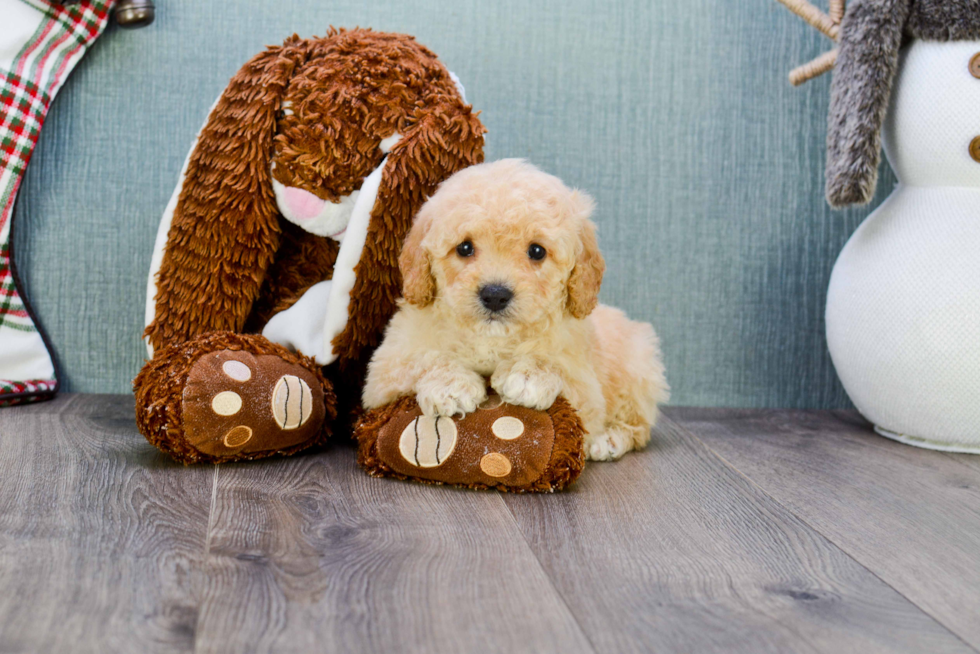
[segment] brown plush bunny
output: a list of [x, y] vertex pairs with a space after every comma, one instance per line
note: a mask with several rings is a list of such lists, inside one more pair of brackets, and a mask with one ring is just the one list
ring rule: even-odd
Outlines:
[[324, 38], [291, 39], [254, 57], [234, 77], [212, 110], [185, 167], [182, 180], [160, 227], [148, 291], [146, 336], [153, 355], [134, 382], [138, 427], [150, 442], [182, 462], [218, 462], [297, 452], [326, 438], [337, 415], [347, 419], [358, 406], [364, 368], [395, 306], [401, 286], [397, 255], [415, 213], [444, 178], [483, 159], [483, 126], [464, 99], [461, 86], [433, 53], [406, 35], [333, 29]]

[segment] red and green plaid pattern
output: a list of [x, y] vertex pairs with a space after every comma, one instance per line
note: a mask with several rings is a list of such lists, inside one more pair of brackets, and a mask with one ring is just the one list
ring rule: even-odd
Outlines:
[[54, 380], [27, 380], [25, 381], [0, 381], [0, 397], [9, 397], [1, 402], [0, 406], [11, 406], [38, 400], [52, 395], [56, 387]]
[[[34, 326], [18, 293], [11, 271], [10, 232], [10, 223], [14, 200], [22, 177], [31, 156], [50, 102], [49, 96], [32, 83], [18, 78], [4, 71], [0, 71], [0, 158], [0, 235], [0, 327], [25, 331], [34, 330]], [[0, 379], [0, 395], [4, 392], [4, 380]]]
[[[10, 259], [9, 246], [6, 242], [0, 245], [0, 326], [23, 331], [30, 331], [34, 329], [26, 310], [19, 296], [10, 271]], [[4, 392], [1, 386], [4, 382], [0, 379], [0, 393]]]
[[58, 386], [53, 373], [53, 364], [19, 291], [11, 264], [11, 225], [14, 202], [24, 173], [29, 162], [50, 104], [69, 73], [107, 24], [113, 0], [84, 0], [77, 4], [65, 6], [44, 0], [0, 0], [0, 54], [8, 58], [0, 58], [0, 405], [51, 395]]
[[3, 157], [4, 173], [8, 170], [15, 178], [21, 176], [25, 170], [38, 137], [41, 125], [50, 103], [50, 97], [31, 82], [6, 71], [0, 71], [0, 151]]

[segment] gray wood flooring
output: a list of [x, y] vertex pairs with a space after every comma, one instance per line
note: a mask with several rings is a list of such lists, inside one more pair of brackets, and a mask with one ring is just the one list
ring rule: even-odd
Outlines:
[[545, 497], [463, 491], [369, 478], [355, 466], [353, 448], [343, 442], [311, 455], [239, 465], [183, 468], [148, 446], [134, 427], [132, 397], [67, 395], [46, 404], [0, 409], [0, 652], [831, 652], [980, 652], [980, 458], [918, 450], [880, 438], [854, 413], [670, 408], [657, 428], [650, 448], [614, 464], [591, 464], [573, 491]]

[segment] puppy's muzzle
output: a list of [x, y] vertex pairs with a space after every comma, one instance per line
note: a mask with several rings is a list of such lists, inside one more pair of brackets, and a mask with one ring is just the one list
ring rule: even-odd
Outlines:
[[486, 309], [494, 313], [498, 313], [505, 310], [513, 297], [513, 292], [505, 286], [498, 284], [489, 284], [480, 288], [478, 294], [481, 302]]

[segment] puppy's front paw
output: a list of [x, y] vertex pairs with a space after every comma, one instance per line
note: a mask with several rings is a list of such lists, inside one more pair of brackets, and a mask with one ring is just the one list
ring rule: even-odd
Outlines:
[[593, 461], [611, 461], [619, 459], [634, 448], [634, 441], [632, 435], [624, 430], [611, 429], [596, 435], [586, 434], [584, 438], [585, 453], [588, 460]]
[[474, 372], [462, 369], [439, 368], [429, 372], [420, 379], [416, 388], [416, 399], [423, 413], [430, 417], [442, 416], [447, 417], [458, 415], [463, 416], [474, 411], [487, 397], [485, 379]]
[[491, 385], [506, 403], [539, 410], [544, 410], [550, 408], [563, 389], [563, 381], [559, 375], [528, 363], [520, 362], [510, 366], [498, 368], [491, 380]]

